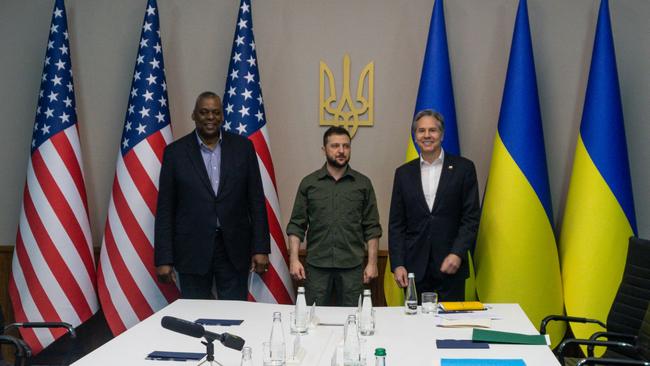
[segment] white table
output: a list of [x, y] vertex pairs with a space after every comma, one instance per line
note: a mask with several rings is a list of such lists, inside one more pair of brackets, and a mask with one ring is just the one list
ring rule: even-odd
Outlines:
[[[74, 366], [131, 365], [164, 366], [197, 364], [192, 361], [185, 362], [145, 360], [146, 355], [153, 350], [167, 351], [206, 352], [199, 339], [172, 332], [160, 326], [162, 316], [169, 315], [193, 321], [199, 318], [244, 319], [241, 325], [232, 327], [210, 326], [205, 328], [210, 331], [220, 333], [227, 332], [241, 336], [253, 350], [254, 365], [262, 365], [262, 343], [269, 339], [273, 311], [281, 311], [286, 343], [291, 343], [293, 337], [289, 332], [289, 312], [294, 310], [294, 306], [255, 303], [235, 301], [199, 300], [178, 300], [76, 362]], [[523, 358], [528, 366], [548, 366], [559, 365], [548, 346], [500, 345], [491, 344], [489, 349], [436, 349], [435, 339], [471, 339], [472, 330], [468, 328], [442, 328], [434, 325], [440, 320], [429, 314], [405, 315], [402, 307], [377, 307], [376, 312], [376, 335], [366, 337], [368, 365], [374, 365], [373, 351], [377, 347], [384, 347], [387, 351], [387, 364], [391, 366], [440, 365], [440, 358]], [[307, 351], [301, 366], [329, 366], [336, 346], [343, 336], [343, 326], [320, 326], [302, 338], [302, 345]], [[518, 304], [493, 304], [489, 312], [500, 319], [492, 321], [492, 329], [530, 334], [538, 334], [534, 327]], [[354, 312], [356, 308], [317, 307], [316, 313], [322, 322], [333, 321], [344, 323], [347, 315]], [[240, 352], [226, 348], [215, 341], [215, 358], [225, 366], [238, 366], [241, 358]]]

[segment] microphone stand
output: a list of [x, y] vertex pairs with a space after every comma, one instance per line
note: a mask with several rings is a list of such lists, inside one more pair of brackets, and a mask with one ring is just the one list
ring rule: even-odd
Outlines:
[[213, 343], [215, 339], [216, 338], [205, 336], [205, 341], [200, 342], [206, 346], [206, 357], [205, 359], [196, 366], [200, 366], [207, 363], [207, 365], [212, 366], [216, 365], [215, 364], [219, 366], [223, 366], [222, 364], [214, 359], [214, 345]]

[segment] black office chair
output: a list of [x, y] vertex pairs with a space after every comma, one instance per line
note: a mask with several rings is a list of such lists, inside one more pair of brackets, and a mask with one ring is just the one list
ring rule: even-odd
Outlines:
[[584, 341], [578, 340], [567, 340], [560, 345], [566, 344], [579, 344], [586, 345], [593, 348], [595, 346], [604, 346], [608, 347], [612, 345], [619, 347], [624, 347], [629, 350], [633, 357], [624, 359], [620, 358], [613, 358], [610, 356], [601, 358], [591, 357], [586, 358], [577, 362], [576, 366], [591, 365], [639, 365], [650, 366], [650, 305], [647, 310], [638, 334], [635, 336], [630, 337], [631, 342], [627, 343], [618, 341], [614, 342], [609, 341], [589, 340]]
[[[23, 342], [25, 350], [26, 361], [26, 365], [30, 365], [34, 366], [41, 365], [62, 365], [60, 366], [69, 365], [72, 361], [72, 349], [69, 349], [65, 352], [54, 356], [48, 355], [48, 357], [42, 357], [34, 359], [31, 349], [28, 345]], [[50, 328], [48, 329], [62, 328], [66, 330], [66, 334], [72, 339], [76, 339], [76, 332], [71, 324], [64, 322], [23, 322], [21, 323], [11, 323], [4, 327], [5, 331], [15, 328]]]
[[[561, 321], [600, 324], [606, 331], [594, 333], [587, 342], [597, 342], [599, 338], [607, 337], [608, 347], [604, 355], [607, 358], [618, 359], [635, 358], [635, 350], [630, 345], [638, 334], [650, 301], [650, 240], [646, 240], [635, 237], [630, 237], [626, 264], [622, 280], [607, 318], [607, 325], [596, 319], [583, 318], [574, 316], [554, 315], [548, 316], [541, 322], [540, 333], [545, 334], [547, 326], [550, 321]], [[556, 354], [562, 365], [576, 364], [577, 360], [565, 359], [565, 352], [568, 346], [578, 344], [575, 340], [566, 340], [556, 349]], [[588, 358], [593, 358], [593, 350], [596, 344], [578, 343], [587, 346]]]
[[0, 335], [0, 345], [9, 345], [13, 346], [14, 350], [14, 362], [15, 363], [11, 364], [4, 360], [1, 351], [0, 354], [0, 366], [11, 366], [9, 365], [19, 366], [28, 365], [28, 361], [31, 356], [31, 351], [27, 345], [20, 339], [12, 336], [6, 335]]
[[617, 365], [633, 365], [650, 366], [650, 362], [638, 361], [628, 360], [606, 359], [598, 359], [589, 358], [579, 361], [575, 366], [596, 365], [594, 366]]
[[[17, 366], [21, 366], [26, 364], [26, 360], [31, 356], [31, 352], [28, 347], [21, 339], [5, 334], [4, 333], [4, 317], [1, 305], [0, 307], [0, 366], [7, 366], [12, 365]], [[2, 350], [2, 345], [8, 345], [13, 347], [14, 351], [14, 363], [12, 364], [8, 363], [3, 357]]]
[[[33, 322], [13, 323], [6, 325], [4, 323], [4, 318], [2, 314], [2, 308], [0, 305], [0, 345], [5, 344], [14, 346], [15, 352], [15, 360], [13, 365], [18, 366], [37, 365], [32, 358], [33, 353], [31, 349], [22, 339], [5, 334], [11, 329], [28, 328], [61, 328], [65, 329], [70, 338], [75, 339], [77, 334], [71, 324], [63, 322]], [[45, 364], [50, 365], [67, 365], [71, 363], [71, 353], [69, 352], [54, 360], [46, 360]], [[8, 365], [3, 359], [0, 352], [0, 366]]]

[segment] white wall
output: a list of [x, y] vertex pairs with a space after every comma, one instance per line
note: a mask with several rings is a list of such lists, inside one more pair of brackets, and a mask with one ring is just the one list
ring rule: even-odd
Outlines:
[[[403, 162], [410, 120], [413, 111], [433, 0], [396, 1], [392, 0], [256, 0], [253, 7], [256, 40], [272, 151], [278, 183], [283, 225], [287, 222], [299, 180], [324, 162], [319, 146], [324, 128], [318, 126], [318, 73], [320, 60], [326, 61], [339, 81], [343, 54], [351, 54], [353, 80], [368, 61], [375, 61], [375, 128], [360, 128], [353, 142], [352, 166], [369, 176], [375, 185], [384, 229], [386, 224], [394, 168]], [[87, 190], [95, 245], [100, 245], [146, 0], [67, 0], [67, 8]], [[599, 0], [529, 0], [529, 11], [546, 145], [555, 221], [561, 221], [584, 98]], [[518, 0], [446, 0], [445, 9], [462, 153], [476, 162], [482, 194], [496, 128]], [[44, 0], [0, 0], [0, 174], [0, 244], [14, 244], [42, 66], [53, 2]], [[174, 133], [177, 138], [194, 128], [189, 117], [195, 96], [204, 89], [223, 93], [238, 6], [237, 0], [159, 0], [163, 46]], [[642, 237], [650, 237], [650, 143], [650, 67], [650, 0], [617, 0], [610, 3], [639, 232]]]

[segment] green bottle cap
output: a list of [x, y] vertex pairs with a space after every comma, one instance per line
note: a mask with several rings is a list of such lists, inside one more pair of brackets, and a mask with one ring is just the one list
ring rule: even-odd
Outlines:
[[386, 352], [385, 348], [376, 348], [375, 351], [375, 356], [386, 356]]

